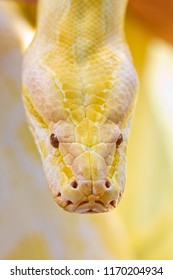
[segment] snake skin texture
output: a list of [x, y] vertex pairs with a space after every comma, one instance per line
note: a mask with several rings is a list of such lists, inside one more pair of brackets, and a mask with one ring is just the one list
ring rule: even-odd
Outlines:
[[137, 77], [124, 36], [124, 18], [127, 0], [40, 0], [38, 16], [37, 30], [34, 40], [25, 55], [23, 67], [23, 99], [31, 130], [42, 158], [44, 168], [47, 179], [55, 200], [61, 207], [70, 212], [83, 213], [94, 213], [107, 212], [116, 207], [124, 192], [126, 173], [126, 155], [129, 132], [134, 105], [137, 82]]

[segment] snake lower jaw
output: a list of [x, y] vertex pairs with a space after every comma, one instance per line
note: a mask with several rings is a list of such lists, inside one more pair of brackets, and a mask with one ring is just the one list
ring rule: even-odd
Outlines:
[[90, 195], [89, 197], [84, 199], [78, 203], [76, 204], [74, 204], [70, 201], [61, 201], [63, 200], [59, 197], [56, 197], [55, 200], [63, 209], [69, 212], [82, 214], [93, 213], [101, 213], [108, 212], [114, 209], [118, 204], [120, 200], [121, 196], [120, 194], [116, 199], [115, 199], [110, 202], [111, 203], [106, 204], [98, 197], [94, 195]]
[[[108, 212], [116, 208], [122, 196], [123, 192], [121, 191], [114, 191], [114, 196], [110, 196], [110, 197], [104, 194], [103, 195], [91, 194], [82, 198], [77, 202], [72, 202], [72, 200], [68, 199], [64, 199], [60, 192], [54, 197], [59, 206], [60, 206], [65, 210], [69, 212], [82, 214], [93, 213], [101, 213]], [[107, 199], [104, 198], [107, 197]]]

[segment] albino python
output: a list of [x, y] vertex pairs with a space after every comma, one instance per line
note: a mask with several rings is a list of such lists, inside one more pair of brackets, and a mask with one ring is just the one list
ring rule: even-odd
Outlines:
[[33, 41], [25, 55], [23, 67], [23, 99], [31, 130], [42, 158], [44, 168], [48, 182], [56, 202], [65, 210], [78, 213], [107, 212], [116, 207], [123, 193], [125, 185], [126, 169], [125, 161], [129, 131], [135, 100], [137, 81], [136, 74], [124, 36], [124, 18], [127, 0], [39, 0], [37, 30]]

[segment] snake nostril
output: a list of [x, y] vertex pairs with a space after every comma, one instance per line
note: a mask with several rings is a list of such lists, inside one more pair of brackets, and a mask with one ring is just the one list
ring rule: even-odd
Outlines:
[[74, 182], [71, 182], [71, 187], [75, 189], [79, 186], [78, 185], [76, 181], [72, 181]]
[[111, 186], [111, 185], [110, 181], [106, 180], [105, 184], [106, 188], [110, 188]]

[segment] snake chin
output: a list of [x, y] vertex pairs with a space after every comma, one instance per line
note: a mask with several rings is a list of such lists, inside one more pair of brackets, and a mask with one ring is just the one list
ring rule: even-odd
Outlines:
[[106, 122], [101, 126], [98, 126], [98, 130], [93, 132], [91, 128], [93, 124], [84, 118], [84, 122], [82, 126], [83, 130], [81, 142], [77, 142], [78, 138], [78, 135], [72, 124], [64, 120], [61, 120], [56, 123], [51, 122], [49, 135], [46, 142], [48, 147], [49, 153], [45, 159], [43, 156], [43, 162], [48, 183], [56, 201], [64, 210], [75, 213], [101, 213], [110, 211], [116, 207], [121, 197], [121, 193], [124, 189], [125, 183], [125, 159], [126, 135], [124, 131], [120, 129], [119, 125], [115, 124], [110, 120]]
[[[78, 201], [77, 202], [72, 199], [65, 199], [65, 195], [62, 193], [58, 192], [58, 194], [54, 197], [56, 202], [65, 210], [69, 212], [82, 214], [93, 213], [101, 213], [108, 212], [116, 208], [121, 198], [123, 193], [122, 191], [118, 191], [113, 188], [110, 187], [111, 190], [107, 190], [102, 194], [99, 195], [95, 193], [96, 194], [93, 193], [89, 195], [82, 198]], [[114, 196], [111, 195], [113, 192]], [[109, 197], [109, 193], [110, 191], [110, 195], [110, 196]], [[107, 199], [104, 198], [107, 197]]]
[[[111, 201], [107, 204], [106, 204], [102, 201], [97, 196], [91, 195], [80, 202], [76, 204], [74, 204], [70, 201], [67, 201], [64, 206], [63, 209], [69, 212], [82, 214], [93, 213], [101, 213], [108, 212], [111, 210], [112, 210], [117, 207], [118, 204], [122, 195], [121, 196], [121, 192], [116, 199]], [[56, 198], [56, 202], [60, 203], [59, 202], [60, 197], [58, 198]]]

